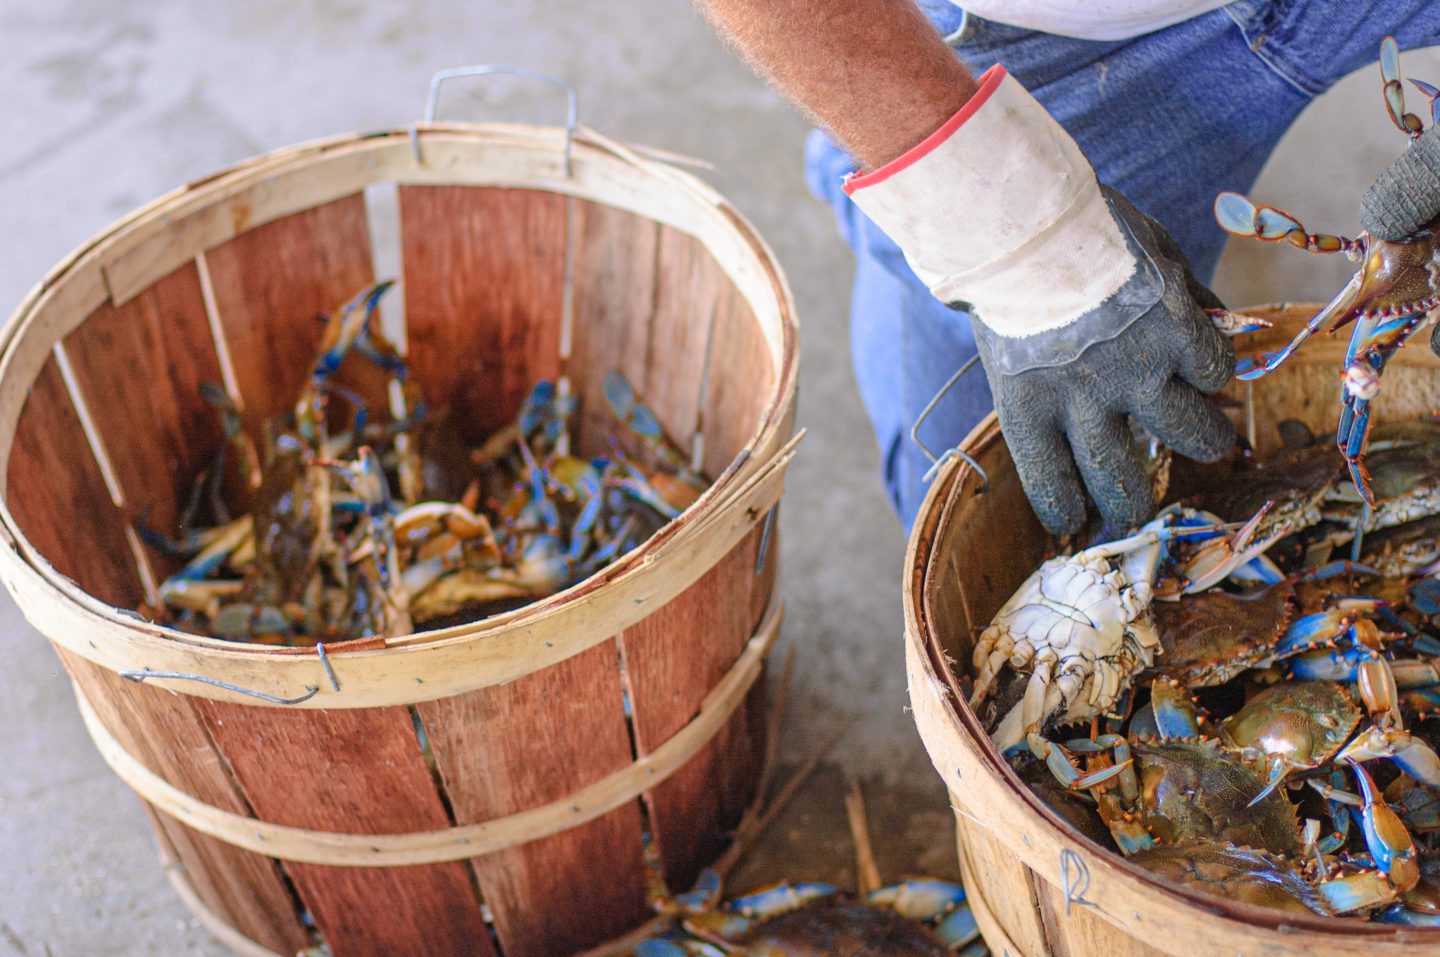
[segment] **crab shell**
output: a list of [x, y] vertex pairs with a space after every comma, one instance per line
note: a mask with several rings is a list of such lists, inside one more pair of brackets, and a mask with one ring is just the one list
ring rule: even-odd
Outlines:
[[873, 957], [948, 957], [950, 951], [935, 933], [916, 921], [903, 917], [889, 909], [870, 906], [859, 902], [828, 899], [814, 902], [762, 922], [735, 940], [747, 957], [831, 957], [844, 954], [864, 954]]
[[1159, 877], [1179, 886], [1228, 900], [1255, 905], [1295, 915], [1331, 915], [1324, 901], [1290, 863], [1269, 853], [1248, 848], [1230, 847], [1212, 843], [1195, 843], [1183, 845], [1162, 845], [1132, 854], [1130, 860]]
[[1294, 588], [1282, 584], [1239, 594], [1212, 590], [1171, 602], [1157, 603], [1152, 609], [1162, 648], [1159, 667], [1150, 669], [1141, 679], [1164, 676], [1190, 688], [1209, 687], [1225, 683], [1250, 668], [1262, 667], [1273, 657], [1275, 645], [1289, 623], [1294, 610]]
[[1122, 569], [1113, 569], [1105, 558], [1081, 561], [1072, 557], [1047, 560], [1016, 592], [981, 635], [974, 654], [977, 667], [996, 652], [1006, 653], [1011, 667], [1028, 669], [1041, 654], [1054, 653], [1057, 662], [1051, 685], [1068, 685], [1072, 690], [1061, 697], [1065, 708], [1056, 718], [1062, 723], [1088, 718], [1110, 707], [1123, 689], [1124, 680], [1150, 664], [1158, 641], [1149, 611], [1150, 582], [1131, 582]]
[[1436, 514], [1366, 536], [1360, 562], [1377, 570], [1383, 578], [1403, 580], [1440, 560], [1440, 514]]
[[1331, 332], [1360, 317], [1397, 316], [1428, 311], [1440, 304], [1440, 250], [1436, 244], [1436, 232], [1440, 225], [1438, 218], [1409, 240], [1398, 242], [1381, 240], [1367, 234], [1362, 237], [1365, 249], [1361, 268], [1347, 288], [1351, 293], [1350, 297], [1337, 303], [1337, 314]]
[[1267, 688], [1248, 701], [1222, 724], [1221, 733], [1227, 743], [1245, 753], [1254, 753], [1267, 760], [1303, 768], [1318, 766], [1333, 757], [1349, 738], [1362, 719], [1363, 712], [1346, 688], [1331, 681], [1290, 681]]
[[1295, 806], [1277, 790], [1253, 805], [1249, 802], [1266, 786], [1263, 777], [1213, 741], [1198, 739], [1172, 739], [1134, 744], [1132, 748], [1140, 786], [1139, 806], [1131, 812], [1160, 844], [1177, 844], [1201, 841], [1256, 848], [1287, 857], [1298, 857], [1302, 849]]

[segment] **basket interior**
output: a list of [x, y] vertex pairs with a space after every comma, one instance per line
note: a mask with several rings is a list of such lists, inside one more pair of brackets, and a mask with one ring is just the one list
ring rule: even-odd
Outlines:
[[[973, 474], [954, 484], [947, 499], [933, 504], [944, 509], [924, 577], [922, 606], [933, 633], [956, 662], [969, 663], [975, 637], [1042, 560], [1057, 551], [1057, 542], [1046, 533], [1029, 506], [1006, 445], [990, 419], [969, 438], [967, 448], [988, 475], [989, 487], [978, 495], [979, 482]], [[1219, 398], [1237, 428], [1263, 456], [1280, 447], [1277, 423], [1290, 418], [1305, 423], [1323, 443], [1333, 434], [1339, 409], [1339, 376], [1345, 336], [1314, 340], [1284, 365], [1262, 379], [1251, 383], [1232, 381]], [[1440, 409], [1440, 361], [1423, 345], [1401, 351], [1386, 370], [1380, 396], [1373, 407], [1375, 423], [1416, 418]], [[1274, 328], [1237, 339], [1237, 352], [1269, 352], [1288, 340], [1321, 307], [1299, 304], [1249, 309], [1274, 323]], [[1198, 465], [1177, 456], [1174, 461], [1172, 487], [1196, 484]]]
[[[199, 393], [200, 382], [222, 382], [241, 405], [249, 434], [262, 443], [264, 423], [290, 406], [311, 366], [326, 315], [376, 279], [394, 275], [403, 283], [381, 306], [385, 328], [406, 347], [412, 376], [424, 389], [428, 409], [447, 415], [467, 441], [475, 444], [513, 418], [535, 380], [565, 376], [581, 404], [572, 435], [581, 454], [604, 453], [612, 436], [633, 456], [645, 451], [612, 417], [600, 389], [611, 369], [623, 370], [682, 447], [691, 447], [712, 480], [752, 441], [775, 397], [778, 371], [759, 321], [734, 283], [700, 240], [680, 230], [614, 207], [545, 190], [449, 185], [381, 185], [250, 228], [207, 250], [120, 304], [104, 304], [59, 341], [34, 380], [18, 420], [8, 467], [7, 503], [22, 533], [62, 573], [108, 604], [132, 609], [175, 569], [175, 562], [139, 541], [137, 522], [171, 532], [194, 479], [222, 442], [219, 422]], [[380, 371], [352, 356], [336, 378], [378, 410], [387, 407]], [[565, 318], [567, 237], [570, 245], [572, 319]], [[244, 509], [244, 488], [227, 489], [231, 509]], [[376, 263], [400, 265], [377, 274]]]
[[[1056, 553], [1058, 543], [1044, 531], [1031, 509], [993, 415], [973, 432], [964, 446], [989, 477], [985, 489], [973, 471], [950, 471], [943, 479], [950, 487], [932, 497], [917, 524], [918, 534], [934, 536], [916, 548], [911, 584], [923, 636], [957, 702], [969, 699], [972, 651], [979, 632], [1043, 559]], [[1287, 418], [1302, 421], [1327, 443], [1338, 415], [1339, 385], [1336, 372], [1342, 362], [1344, 339], [1314, 341], [1278, 370], [1252, 384], [1231, 382], [1221, 400], [1237, 427], [1263, 455], [1280, 446], [1276, 425]], [[1375, 410], [1376, 422], [1414, 419], [1440, 408], [1440, 362], [1423, 344], [1401, 352], [1387, 369]], [[1276, 327], [1237, 341], [1238, 350], [1270, 351], [1287, 341], [1320, 306], [1290, 305], [1245, 310], [1272, 320]], [[1318, 918], [1304, 925], [1323, 932], [1353, 934], [1381, 940], [1408, 933], [1385, 925], [1339, 922]], [[1006, 768], [965, 705], [956, 705], [969, 745], [985, 750], [993, 767]], [[1278, 919], [1272, 912], [1236, 904], [1227, 909], [1257, 924], [1273, 927]], [[1174, 463], [1175, 483], [1198, 480], [1200, 466], [1177, 457]], [[1216, 900], [1185, 891], [1179, 893], [1208, 912], [1216, 912]], [[1043, 828], [1062, 828], [1058, 816], [1034, 813]], [[1031, 792], [1007, 768], [1012, 791], [1030, 798]], [[1147, 872], [1132, 868], [1141, 879], [1155, 881]], [[1067, 829], [1069, 840], [1085, 840]]]

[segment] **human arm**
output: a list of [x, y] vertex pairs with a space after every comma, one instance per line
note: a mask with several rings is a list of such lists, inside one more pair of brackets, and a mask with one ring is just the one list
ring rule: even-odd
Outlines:
[[845, 185], [855, 203], [900, 246], [916, 275], [945, 303], [969, 308], [1002, 425], [1028, 495], [1045, 525], [1056, 533], [1077, 531], [1085, 517], [1083, 484], [1113, 530], [1148, 519], [1154, 505], [1126, 421], [1131, 417], [1183, 454], [1206, 460], [1219, 456], [1234, 438], [1229, 423], [1201, 394], [1223, 386], [1233, 370], [1233, 351], [1211, 326], [1202, 307], [1220, 305], [1193, 277], [1170, 236], [1121, 197], [1105, 194], [1078, 146], [1019, 83], [997, 67], [976, 82], [910, 0], [855, 0], [842, 4], [802, 0], [708, 0], [707, 13], [752, 64], [837, 137], [867, 168]]

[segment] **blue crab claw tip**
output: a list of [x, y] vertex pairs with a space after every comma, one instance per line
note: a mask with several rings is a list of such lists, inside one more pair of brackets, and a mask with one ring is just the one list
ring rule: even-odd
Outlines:
[[980, 932], [974, 915], [969, 907], [961, 907], [950, 914], [935, 930], [948, 947], [955, 949], [975, 941], [979, 938]]

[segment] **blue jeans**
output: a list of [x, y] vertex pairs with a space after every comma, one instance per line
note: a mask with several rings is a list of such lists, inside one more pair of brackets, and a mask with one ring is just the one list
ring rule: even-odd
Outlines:
[[[1210, 211], [1220, 190], [1248, 191], [1277, 142], [1311, 99], [1354, 70], [1376, 61], [1381, 38], [1394, 33], [1402, 50], [1440, 43], [1440, 3], [1428, 0], [1242, 0], [1174, 26], [1123, 42], [1084, 41], [1006, 26], [965, 14], [944, 0], [919, 1], [973, 73], [1001, 62], [1074, 137], [1094, 165], [1101, 181], [1118, 189], [1172, 233], [1203, 282], [1212, 276], [1225, 240]], [[855, 165], [824, 133], [815, 130], [806, 143], [807, 180], [814, 195], [831, 205], [857, 260], [851, 320], [852, 356], [861, 395], [880, 444], [886, 488], [904, 524], [911, 525], [923, 498], [929, 461], [908, 437], [912, 423], [955, 370], [976, 353], [968, 316], [942, 306], [913, 275], [898, 248], [841, 192], [841, 180]], [[963, 378], [927, 419], [919, 437], [936, 452], [957, 444], [993, 407], [983, 372], [977, 368]], [[1377, 74], [1374, 108], [1383, 110]]]

